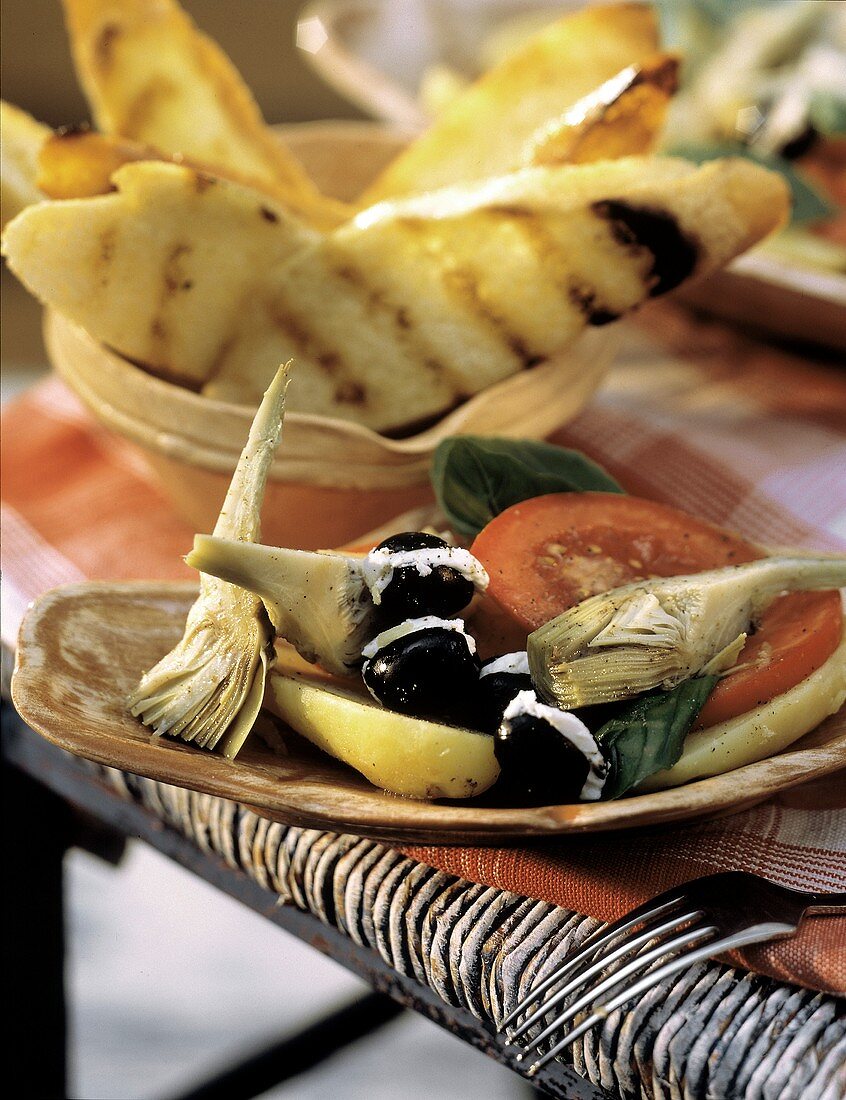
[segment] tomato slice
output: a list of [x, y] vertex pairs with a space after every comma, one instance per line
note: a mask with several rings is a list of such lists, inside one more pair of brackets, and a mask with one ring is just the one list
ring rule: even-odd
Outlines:
[[[472, 551], [491, 575], [483, 613], [504, 638], [525, 635], [587, 597], [627, 583], [648, 578], [689, 574], [761, 558], [761, 550], [740, 536], [663, 504], [629, 496], [601, 493], [567, 493], [542, 496], [512, 506], [490, 522], [474, 541]], [[720, 680], [700, 716], [701, 725], [710, 725], [745, 712], [789, 690], [825, 662], [841, 641], [843, 621], [839, 592], [792, 593], [771, 604], [737, 660], [744, 667]]]
[[705, 728], [756, 708], [795, 686], [821, 666], [840, 644], [843, 630], [842, 604], [839, 591], [791, 593], [774, 602], [764, 614], [757, 630], [751, 634], [738, 659], [739, 669], [718, 682], [697, 719], [696, 728]]
[[489, 523], [473, 542], [472, 553], [482, 562], [490, 576], [489, 596], [528, 633], [587, 597], [636, 580], [686, 574], [753, 560], [761, 555], [759, 549], [741, 537], [665, 505], [635, 497], [604, 493], [567, 493], [542, 496], [512, 506]]

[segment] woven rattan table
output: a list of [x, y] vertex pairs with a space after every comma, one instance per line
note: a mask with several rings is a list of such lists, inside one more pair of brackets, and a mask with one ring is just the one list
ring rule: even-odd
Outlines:
[[[4, 704], [3, 754], [14, 776], [29, 775], [50, 792], [120, 834], [140, 837], [193, 872], [362, 976], [376, 992], [419, 1012], [518, 1072], [513, 1052], [497, 1034], [497, 1025], [526, 990], [598, 926], [595, 920], [546, 903], [461, 880], [408, 858], [378, 841], [275, 824], [234, 803], [88, 764], [42, 741]], [[692, 968], [614, 1013], [573, 1047], [573, 1065], [553, 1064], [536, 1082], [546, 1094], [580, 1100], [605, 1096], [840, 1100], [846, 1093], [846, 1011], [841, 1000], [710, 962]], [[281, 1078], [277, 1066], [287, 1065], [287, 1076], [318, 1061], [317, 1049], [337, 1048], [390, 1016], [386, 1001], [371, 998], [356, 1011], [335, 1017], [317, 1036], [305, 1034], [275, 1050], [275, 1058], [249, 1064], [191, 1094], [192, 1098], [255, 1096]], [[37, 874], [43, 889], [49, 856], [43, 850]], [[39, 1003], [44, 1012], [43, 983]]]

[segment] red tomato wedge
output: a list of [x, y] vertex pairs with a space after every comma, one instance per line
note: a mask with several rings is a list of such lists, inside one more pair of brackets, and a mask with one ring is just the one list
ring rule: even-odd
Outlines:
[[[492, 520], [476, 538], [471, 550], [491, 575], [487, 597], [495, 606], [482, 613], [497, 622], [501, 634], [526, 634], [587, 597], [637, 580], [694, 573], [750, 561], [762, 556], [760, 549], [738, 535], [663, 504], [635, 497], [603, 493], [568, 493], [543, 496], [514, 505]], [[700, 725], [710, 725], [740, 715], [794, 687], [828, 659], [840, 642], [844, 623], [839, 592], [792, 593], [772, 603], [737, 660], [741, 668], [719, 682], [700, 716]]]
[[749, 638], [738, 659], [738, 665], [745, 666], [718, 682], [699, 715], [695, 728], [705, 728], [747, 712], [767, 702], [798, 684], [823, 664], [840, 644], [843, 628], [842, 602], [838, 591], [789, 593], [775, 602], [764, 613], [758, 629]]
[[660, 576], [682, 575], [753, 560], [761, 556], [759, 549], [741, 537], [665, 505], [635, 497], [604, 493], [566, 493], [542, 496], [514, 505], [492, 520], [477, 537], [471, 549], [490, 574], [489, 595], [528, 633], [585, 598], [630, 582]]

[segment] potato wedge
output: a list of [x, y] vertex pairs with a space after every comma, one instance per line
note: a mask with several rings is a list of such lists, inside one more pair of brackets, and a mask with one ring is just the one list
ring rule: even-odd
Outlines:
[[373, 784], [401, 796], [426, 799], [472, 797], [490, 788], [499, 776], [499, 766], [494, 756], [494, 737], [472, 730], [449, 726], [387, 710], [359, 693], [310, 675], [273, 673], [269, 677], [265, 705], [316, 746], [360, 772]]
[[374, 207], [328, 236], [309, 231], [256, 191], [175, 165], [151, 162], [124, 165], [112, 178], [117, 191], [101, 197], [31, 207], [6, 227], [5, 248], [11, 267], [37, 296], [131, 359], [228, 400], [256, 403], [279, 361], [297, 360], [289, 409], [341, 416], [384, 431], [441, 412], [479, 390], [568, 346], [588, 324], [602, 325], [688, 278], [714, 270], [777, 227], [787, 214], [787, 193], [782, 178], [745, 160], [713, 161], [700, 168], [675, 158], [626, 158], [590, 165], [530, 168], [474, 187], [459, 187]]
[[347, 216], [345, 205], [320, 195], [298, 162], [266, 124], [247, 86], [222, 50], [198, 29], [174, 0], [63, 0], [76, 69], [100, 131], [151, 146], [171, 155], [183, 154], [237, 175], [257, 179], [294, 212], [321, 228], [336, 224]]
[[625, 68], [652, 57], [660, 48], [657, 22], [653, 9], [637, 2], [590, 7], [558, 20], [533, 37], [524, 47], [490, 70], [454, 101], [425, 134], [412, 143], [376, 180], [362, 198], [361, 205], [502, 174], [523, 165], [526, 145], [539, 128], [560, 117], [564, 111]]
[[539, 165], [587, 163], [594, 161], [654, 152], [660, 139], [670, 101], [678, 86], [678, 58], [669, 54], [660, 54], [640, 64], [629, 66], [572, 106], [561, 118], [544, 126], [530, 139], [525, 152], [525, 163]]
[[46, 198], [37, 185], [38, 159], [41, 148], [52, 132], [49, 128], [36, 120], [26, 112], [4, 101], [0, 101], [0, 228], [29, 205]]
[[[673, 767], [653, 774], [638, 786], [638, 791], [661, 790], [729, 771], [782, 752], [801, 737], [813, 730], [827, 718], [840, 712], [846, 703], [846, 637], [834, 653], [811, 675], [789, 690], [751, 711], [711, 727], [692, 731], [686, 739], [682, 756]], [[846, 728], [846, 714], [842, 714], [840, 724]]]

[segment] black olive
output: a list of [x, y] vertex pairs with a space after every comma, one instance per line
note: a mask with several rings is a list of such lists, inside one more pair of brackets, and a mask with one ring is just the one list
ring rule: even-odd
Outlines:
[[[436, 565], [427, 576], [421, 575], [414, 564], [395, 567], [390, 581], [382, 592], [378, 610], [379, 619], [383, 626], [393, 625], [406, 619], [430, 615], [445, 618], [457, 614], [468, 605], [474, 594], [474, 584], [457, 569], [447, 565]], [[377, 548], [395, 552], [447, 548], [448, 544], [440, 537], [422, 532], [410, 532], [392, 536], [381, 543]]]
[[471, 716], [480, 665], [477, 655], [471, 653], [464, 635], [454, 630], [437, 627], [429, 627], [403, 636], [380, 648], [373, 657], [365, 661], [362, 673], [365, 684], [374, 696], [388, 708], [419, 717], [465, 725]]
[[448, 545], [444, 539], [439, 536], [427, 532], [413, 531], [392, 535], [381, 542], [375, 549], [387, 549], [390, 553], [431, 548], [438, 549], [443, 548]]
[[474, 727], [488, 733], [495, 734], [501, 724], [505, 709], [519, 691], [534, 690], [531, 678], [528, 674], [502, 671], [484, 675], [479, 678]]
[[545, 720], [528, 714], [521, 714], [502, 722], [495, 735], [495, 755], [502, 771], [496, 789], [506, 795], [511, 804], [554, 804], [578, 801], [590, 768], [590, 762], [561, 732]]

